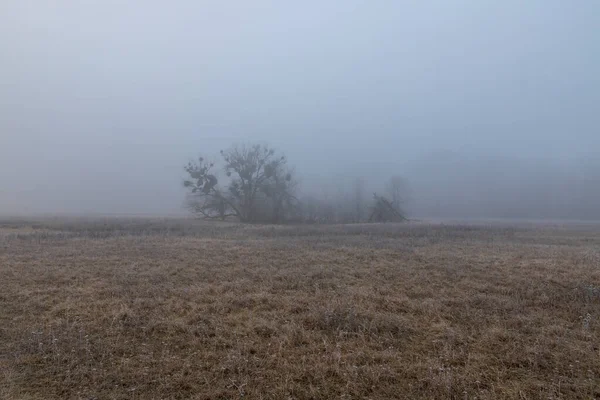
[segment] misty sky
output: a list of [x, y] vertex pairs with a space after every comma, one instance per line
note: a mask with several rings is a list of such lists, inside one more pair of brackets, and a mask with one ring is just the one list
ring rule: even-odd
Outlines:
[[67, 1], [3, 0], [0, 4], [0, 213], [61, 212], [172, 212], [180, 210], [182, 165], [200, 153], [210, 155], [234, 142], [265, 141], [283, 150], [306, 181], [352, 168], [368, 171], [371, 165], [386, 163], [397, 166], [442, 150], [467, 154], [566, 159], [600, 155], [600, 2], [594, 0], [456, 1], [170, 1]]

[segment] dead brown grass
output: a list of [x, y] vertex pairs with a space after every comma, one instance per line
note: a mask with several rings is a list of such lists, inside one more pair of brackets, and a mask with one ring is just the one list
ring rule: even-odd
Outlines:
[[62, 219], [34, 221], [9, 219], [0, 222], [0, 399], [313, 399], [415, 399], [587, 399], [600, 398], [600, 229], [556, 227], [522, 228], [476, 226], [408, 225], [309, 227], [277, 227], [213, 225], [187, 220], [104, 219], [88, 220]]

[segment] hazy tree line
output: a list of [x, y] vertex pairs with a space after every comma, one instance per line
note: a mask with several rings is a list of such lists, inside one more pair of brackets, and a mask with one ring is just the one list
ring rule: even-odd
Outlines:
[[286, 156], [265, 145], [235, 145], [226, 150], [222, 150], [216, 160], [200, 157], [184, 166], [188, 177], [183, 184], [189, 190], [187, 201], [190, 211], [206, 219], [224, 219], [233, 218], [242, 222], [257, 223], [351, 223], [374, 222], [399, 222], [407, 220], [402, 206], [404, 197], [408, 192], [408, 186], [405, 180], [397, 175], [392, 175], [385, 186], [378, 192], [369, 187], [366, 180], [360, 177], [355, 177], [349, 187], [338, 187], [337, 194], [304, 194], [293, 169], [289, 166]]
[[570, 160], [538, 159], [511, 157], [469, 156], [455, 154], [437, 154], [412, 165], [405, 169], [406, 177], [410, 180], [412, 189], [411, 215], [430, 217], [471, 218], [563, 219], [582, 220], [600, 220], [600, 161], [596, 158], [575, 158]]
[[190, 210], [202, 217], [213, 219], [235, 219], [246, 222], [269, 223], [354, 223], [404, 220], [407, 210], [413, 217], [555, 219], [600, 220], [600, 163], [595, 158], [572, 162], [549, 160], [520, 159], [512, 157], [471, 157], [442, 153], [402, 167], [366, 168], [348, 168], [344, 176], [319, 182], [312, 181], [302, 182], [288, 164], [287, 158], [268, 146], [240, 145], [224, 150], [213, 159], [201, 158], [186, 165], [188, 178], [184, 184], [189, 190], [187, 201]]

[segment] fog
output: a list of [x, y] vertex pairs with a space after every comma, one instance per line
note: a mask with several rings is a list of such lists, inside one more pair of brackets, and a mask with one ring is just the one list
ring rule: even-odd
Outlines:
[[285, 153], [300, 179], [302, 190], [317, 194], [356, 177], [366, 179], [374, 190], [391, 175], [403, 175], [410, 183], [409, 210], [412, 215], [430, 217], [560, 218], [599, 219], [600, 195], [600, 3], [594, 0], [469, 1], [334, 1], [330, 2], [234, 1], [40, 1], [4, 0], [0, 6], [0, 214], [184, 213], [183, 164], [200, 154], [211, 156], [234, 143], [265, 142]]

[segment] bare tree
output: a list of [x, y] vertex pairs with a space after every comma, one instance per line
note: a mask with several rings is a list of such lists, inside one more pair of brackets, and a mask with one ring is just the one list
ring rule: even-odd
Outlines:
[[294, 177], [293, 171], [287, 168], [284, 162], [278, 165], [273, 168], [271, 179], [265, 182], [261, 190], [261, 192], [271, 207], [273, 223], [281, 223], [293, 217], [293, 212], [297, 209], [298, 203], [295, 193], [298, 185], [298, 181]]
[[353, 202], [354, 222], [362, 222], [365, 217], [366, 202], [365, 195], [365, 182], [363, 178], [356, 178], [353, 183], [353, 196], [352, 198]]
[[184, 181], [184, 186], [190, 189], [190, 195], [188, 199], [188, 204], [191, 211], [200, 215], [206, 218], [219, 218], [223, 220], [230, 216], [240, 217], [241, 213], [234, 200], [228, 193], [218, 186], [218, 179], [214, 171], [214, 163], [206, 161], [203, 157], [200, 157], [197, 162], [190, 162], [185, 166], [185, 170], [188, 174], [190, 179]]
[[386, 185], [386, 194], [389, 196], [391, 203], [395, 210], [402, 214], [403, 214], [402, 207], [409, 195], [409, 191], [410, 191], [408, 183], [404, 178], [398, 175], [393, 175], [389, 180]]
[[[214, 163], [208, 163], [202, 157], [196, 162], [189, 163], [185, 168], [190, 178], [184, 182], [184, 186], [190, 188], [192, 197], [191, 210], [207, 218], [219, 218], [224, 219], [229, 216], [234, 216], [243, 222], [283, 222], [285, 215], [285, 211], [290, 209], [295, 201], [293, 191], [297, 183], [293, 177], [293, 173], [287, 166], [285, 155], [277, 156], [275, 150], [267, 146], [251, 145], [234, 146], [227, 150], [220, 152], [224, 162], [223, 168], [226, 178], [224, 187], [219, 185], [219, 180], [215, 171]], [[270, 217], [263, 211], [272, 210]]]

